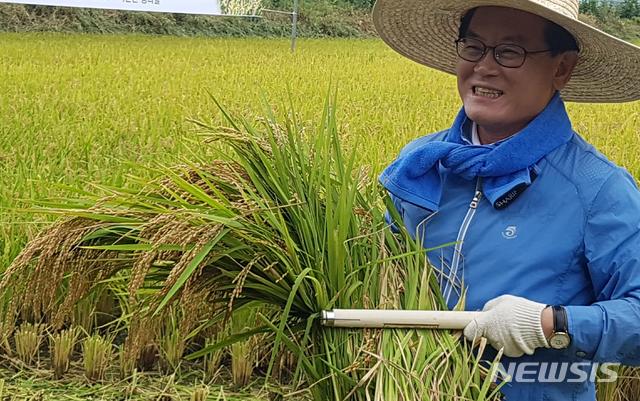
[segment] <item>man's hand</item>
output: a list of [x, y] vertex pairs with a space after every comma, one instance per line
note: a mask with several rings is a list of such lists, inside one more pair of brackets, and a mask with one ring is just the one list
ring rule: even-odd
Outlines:
[[[498, 350], [504, 347], [504, 355], [511, 357], [519, 357], [525, 354], [531, 355], [537, 347], [549, 347], [542, 324], [543, 311], [547, 305], [511, 295], [503, 295], [487, 302], [483, 309], [483, 316], [469, 323], [464, 330], [465, 337], [470, 341], [480, 337], [485, 337], [492, 346]], [[545, 316], [546, 321], [549, 316]]]

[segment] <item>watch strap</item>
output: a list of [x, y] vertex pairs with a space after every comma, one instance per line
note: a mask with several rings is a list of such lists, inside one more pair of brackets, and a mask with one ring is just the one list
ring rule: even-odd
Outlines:
[[556, 333], [560, 332], [568, 334], [568, 320], [566, 310], [563, 306], [557, 305], [552, 306], [553, 313], [554, 331]]

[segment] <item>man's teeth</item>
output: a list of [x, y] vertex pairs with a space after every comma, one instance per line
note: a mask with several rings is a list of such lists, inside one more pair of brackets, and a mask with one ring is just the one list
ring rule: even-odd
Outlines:
[[492, 98], [496, 98], [500, 97], [503, 93], [502, 91], [493, 90], [479, 87], [474, 87], [474, 94], [481, 96]]

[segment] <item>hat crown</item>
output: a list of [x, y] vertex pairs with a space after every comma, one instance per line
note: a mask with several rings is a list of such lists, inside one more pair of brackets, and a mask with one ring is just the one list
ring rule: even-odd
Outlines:
[[540, 5], [550, 9], [567, 17], [574, 19], [578, 19], [579, 13], [579, 0], [533, 0], [532, 2]]
[[609, 35], [579, 20], [579, 0], [376, 0], [373, 12], [373, 21], [380, 36], [388, 45], [402, 55], [423, 65], [451, 74], [456, 74], [456, 67], [460, 61], [453, 43], [458, 37], [461, 19], [470, 9], [480, 7], [509, 7], [540, 16], [562, 27], [574, 37], [579, 45], [580, 55], [572, 77], [561, 93], [565, 101], [597, 103], [627, 102], [640, 100], [640, 47]]

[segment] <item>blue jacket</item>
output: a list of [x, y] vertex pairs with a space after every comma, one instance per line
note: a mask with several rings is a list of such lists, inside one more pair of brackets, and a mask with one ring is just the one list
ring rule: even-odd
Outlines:
[[[481, 310], [487, 301], [504, 294], [510, 294], [547, 304], [567, 305], [571, 346], [566, 350], [538, 349], [533, 355], [516, 358], [502, 357], [503, 365], [537, 362], [578, 363], [578, 370], [591, 375], [591, 370], [600, 368], [595, 363], [609, 362], [640, 366], [640, 194], [632, 177], [623, 169], [615, 165], [574, 132], [570, 141], [550, 153], [533, 166], [536, 176], [532, 184], [505, 208], [498, 210], [483, 197], [468, 227], [462, 247], [457, 277], [465, 284], [467, 310]], [[476, 189], [477, 182], [463, 179], [440, 166], [439, 171], [443, 185], [441, 202], [437, 213], [419, 205], [418, 197], [409, 201], [394, 194], [394, 183], [383, 175], [380, 180], [388, 190], [405, 226], [415, 239], [418, 235], [426, 249], [456, 241]], [[508, 401], [595, 401], [595, 384], [591, 381], [581, 381], [576, 371], [557, 383], [538, 379], [506, 383], [502, 390]], [[447, 276], [454, 256], [453, 245], [427, 252], [434, 267]], [[448, 130], [414, 140], [403, 149], [399, 157], [428, 142], [445, 140]], [[448, 306], [453, 307], [458, 301], [458, 292], [454, 291]], [[409, 192], [420, 194], [419, 188], [409, 188]]]

